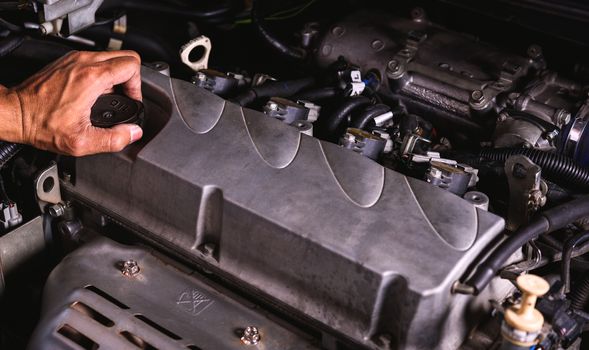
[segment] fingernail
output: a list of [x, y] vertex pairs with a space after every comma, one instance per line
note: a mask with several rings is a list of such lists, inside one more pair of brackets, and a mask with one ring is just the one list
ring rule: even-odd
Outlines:
[[133, 143], [142, 138], [143, 132], [142, 128], [137, 125], [132, 125], [130, 129], [130, 143]]

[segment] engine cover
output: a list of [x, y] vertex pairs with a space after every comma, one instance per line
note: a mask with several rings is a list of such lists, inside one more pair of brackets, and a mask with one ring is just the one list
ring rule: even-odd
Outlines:
[[195, 262], [239, 287], [319, 327], [371, 348], [401, 347], [407, 348], [455, 347], [463, 341], [476, 300], [469, 296], [450, 294], [451, 285], [504, 229], [504, 220], [478, 208], [458, 197], [421, 181], [405, 177], [353, 152], [302, 134], [296, 129], [256, 111], [239, 107], [189, 83], [173, 79], [149, 69], [144, 69], [145, 139], [117, 154], [103, 154], [76, 160], [74, 184], [65, 184], [66, 196], [97, 210], [178, 256]]

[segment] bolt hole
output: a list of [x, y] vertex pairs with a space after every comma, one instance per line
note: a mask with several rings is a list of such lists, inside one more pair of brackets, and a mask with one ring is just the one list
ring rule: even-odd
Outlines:
[[206, 50], [204, 46], [200, 45], [195, 47], [190, 51], [189, 56], [189, 58], [188, 56], [189, 61], [194, 63], [197, 62], [203, 58], [206, 52]]
[[47, 177], [43, 182], [42, 186], [45, 193], [48, 193], [53, 190], [53, 189], [55, 185], [55, 181], [53, 177]]

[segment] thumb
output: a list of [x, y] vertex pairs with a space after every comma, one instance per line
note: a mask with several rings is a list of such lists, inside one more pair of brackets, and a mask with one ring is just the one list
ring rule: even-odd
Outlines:
[[143, 135], [143, 130], [137, 124], [123, 124], [108, 128], [89, 127], [85, 136], [89, 142], [87, 142], [88, 148], [84, 153], [87, 154], [91, 154], [113, 152], [118, 152], [124, 149], [128, 145], [140, 139]]

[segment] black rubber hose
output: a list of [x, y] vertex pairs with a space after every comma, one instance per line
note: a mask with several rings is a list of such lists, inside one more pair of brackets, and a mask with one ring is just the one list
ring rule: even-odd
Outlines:
[[16, 58], [37, 61], [45, 64], [55, 60], [63, 56], [73, 50], [73, 48], [60, 44], [46, 40], [26, 39], [19, 47], [14, 50], [11, 56]]
[[505, 162], [510, 156], [517, 155], [523, 155], [529, 158], [533, 162], [542, 168], [542, 176], [553, 182], [567, 187], [571, 187], [585, 191], [589, 190], [589, 169], [579, 165], [573, 160], [563, 155], [534, 149], [520, 148], [505, 148], [501, 149], [483, 149], [479, 154], [481, 157], [493, 160]]
[[582, 244], [589, 241], [589, 232], [583, 232], [570, 239], [566, 242], [563, 248], [563, 258], [561, 266], [561, 280], [563, 283], [563, 292], [567, 294], [570, 290], [570, 268], [573, 250], [577, 245]]
[[371, 104], [372, 101], [368, 98], [364, 96], [358, 96], [356, 97], [352, 97], [342, 103], [338, 108], [332, 115], [327, 122], [326, 128], [327, 132], [331, 135], [337, 132], [342, 124], [346, 121], [349, 116], [355, 109], [366, 106]]
[[358, 117], [353, 120], [351, 126], [355, 128], [363, 129], [368, 126], [371, 121], [376, 117], [383, 114], [391, 111], [391, 108], [389, 106], [382, 104], [377, 104], [372, 106], [367, 107]]
[[174, 16], [192, 20], [200, 20], [209, 19], [225, 15], [233, 10], [227, 1], [224, 7], [222, 6], [214, 9], [206, 10], [195, 9], [191, 6], [166, 5], [166, 4], [156, 0], [106, 0], [100, 8], [102, 10], [107, 10], [122, 9], [156, 13], [164, 15]]
[[323, 100], [335, 97], [342, 91], [338, 89], [331, 87], [325, 87], [303, 91], [295, 95], [292, 99], [299, 100], [311, 101], [311, 102]]
[[11, 1], [13, 2], [1, 2], [0, 5], [0, 11], [7, 11], [18, 10], [21, 5], [20, 2], [16, 1]]
[[560, 229], [577, 220], [584, 217], [589, 216], [589, 197], [587, 195], [574, 200], [547, 210], [541, 213], [537, 216], [528, 224], [522, 227], [497, 246], [495, 250], [483, 261], [478, 265], [473, 275], [463, 284], [471, 289], [470, 292], [477, 295], [483, 290], [511, 256], [528, 242], [535, 239], [540, 235], [552, 232], [556, 230]]
[[0, 142], [0, 169], [2, 169], [10, 159], [11, 159], [22, 149], [22, 145], [13, 143]]
[[280, 53], [287, 56], [298, 60], [302, 60], [306, 58], [306, 51], [302, 49], [290, 46], [284, 43], [267, 30], [263, 16], [260, 12], [260, 0], [253, 0], [251, 13], [252, 23], [254, 24], [262, 38]]
[[579, 310], [584, 310], [586, 306], [589, 301], [589, 275], [586, 275], [583, 279], [576, 287], [570, 297], [571, 303], [572, 308]]
[[253, 102], [258, 98], [267, 97], [289, 97], [315, 84], [315, 78], [311, 77], [287, 81], [269, 81], [260, 86], [254, 87], [240, 94], [233, 99], [234, 102], [242, 106], [245, 106]]
[[2, 18], [0, 18], [0, 27], [4, 28], [12, 32], [18, 32], [22, 31], [22, 28], [10, 22], [5, 20]]
[[16, 49], [21, 46], [24, 41], [24, 36], [20, 35], [16, 35], [12, 36], [9, 36], [6, 38], [0, 41], [0, 58], [6, 56], [10, 54]]

